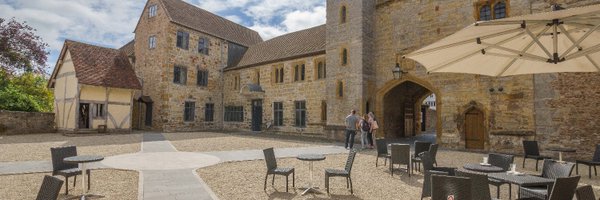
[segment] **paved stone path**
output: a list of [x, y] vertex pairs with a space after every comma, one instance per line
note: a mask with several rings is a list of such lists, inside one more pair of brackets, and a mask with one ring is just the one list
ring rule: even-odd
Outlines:
[[[89, 164], [91, 168], [110, 168], [136, 170], [140, 172], [138, 198], [146, 200], [165, 200], [169, 199], [180, 200], [203, 200], [218, 199], [209, 187], [198, 175], [194, 170], [204, 167], [217, 164], [222, 162], [256, 160], [264, 158], [262, 150], [251, 150], [208, 152], [179, 152], [161, 133], [144, 133], [141, 152], [107, 157], [103, 161]], [[0, 174], [15, 174], [49, 172], [53, 169], [50, 161], [29, 161], [25, 162], [0, 162]], [[295, 157], [300, 154], [312, 153], [329, 154], [347, 153], [348, 151], [339, 146], [319, 146], [317, 147], [287, 148], [275, 148], [275, 153], [278, 158], [289, 157]]]

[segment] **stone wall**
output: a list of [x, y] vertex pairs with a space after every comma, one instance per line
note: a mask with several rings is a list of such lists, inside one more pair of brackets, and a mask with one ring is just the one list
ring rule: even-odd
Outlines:
[[[135, 50], [136, 60], [135, 67], [137, 75], [140, 79], [144, 90], [136, 95], [138, 97], [142, 95], [150, 96], [154, 102], [153, 111], [152, 129], [167, 131], [189, 131], [221, 129], [222, 125], [222, 73], [221, 69], [227, 64], [227, 42], [222, 39], [175, 24], [170, 22], [163, 8], [159, 7], [156, 16], [149, 19], [145, 9], [135, 32]], [[174, 65], [182, 66], [187, 69], [187, 81], [185, 85], [173, 83]], [[191, 122], [183, 122], [185, 101], [195, 102], [195, 120]], [[189, 33], [189, 46], [187, 50], [176, 47], [177, 31], [184, 31]], [[199, 69], [207, 70], [209, 74], [208, 86], [197, 86], [197, 73]], [[209, 55], [198, 53], [198, 42], [201, 37], [206, 38], [210, 41], [209, 46]], [[214, 104], [214, 121], [210, 122], [205, 121], [205, 106], [208, 102]], [[157, 41], [156, 49], [149, 49], [148, 42], [149, 36], [155, 36]], [[137, 107], [135, 117], [144, 118], [143, 111]], [[149, 0], [148, 6], [155, 4], [162, 5], [155, 0]], [[144, 123], [143, 119], [133, 119]]]
[[[327, 77], [324, 79], [317, 79], [316, 64], [318, 61], [325, 62], [325, 55], [318, 55], [258, 66], [227, 71], [225, 72], [224, 106], [244, 106], [244, 122], [224, 122], [224, 129], [241, 130], [248, 130], [251, 128], [252, 112], [252, 100], [263, 99], [263, 124], [269, 122], [273, 122], [273, 102], [283, 102], [283, 126], [273, 126], [269, 131], [304, 134], [322, 136], [326, 136], [323, 132], [323, 127], [325, 124], [324, 117], [330, 120], [329, 115], [335, 107], [331, 107], [327, 106], [326, 116], [323, 116], [323, 102], [326, 102], [327, 91], [323, 89], [329, 81], [335, 82], [335, 79], [329, 77], [329, 66], [327, 66]], [[295, 127], [295, 101], [306, 101], [307, 116], [306, 127]], [[299, 63], [305, 63], [305, 81], [294, 81], [293, 66]], [[284, 83], [275, 83], [274, 68], [283, 66], [284, 72]], [[244, 86], [259, 83], [264, 93], [260, 92], [249, 93]], [[234, 83], [237, 76], [240, 78], [240, 88], [235, 90]], [[260, 79], [257, 83], [257, 73], [260, 73]]]
[[26, 112], [10, 111], [0, 110], [0, 135], [18, 135], [23, 134], [46, 133], [51, 133], [56, 132], [54, 113], [48, 113]]

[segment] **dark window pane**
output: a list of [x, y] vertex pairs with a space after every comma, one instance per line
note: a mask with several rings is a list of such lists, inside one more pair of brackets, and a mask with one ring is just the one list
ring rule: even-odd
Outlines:
[[174, 69], [174, 74], [173, 72], [174, 76], [173, 81], [175, 83], [180, 83], [181, 78], [180, 75], [181, 75], [180, 72], [180, 68], [177, 66], [175, 66]]
[[300, 80], [303, 81], [305, 80], [305, 66], [303, 63], [301, 66], [301, 76]]
[[506, 4], [503, 2], [498, 2], [500, 3], [496, 3], [494, 7], [494, 18], [497, 19], [501, 19], [506, 17]]
[[214, 104], [206, 104], [205, 111], [205, 121], [214, 121]]
[[345, 65], [349, 62], [347, 62], [348, 60], [347, 49], [343, 49], [342, 52], [342, 65]]
[[490, 20], [492, 19], [490, 5], [486, 5], [488, 4], [484, 5], [480, 8], [480, 21], [485, 21]]
[[294, 70], [294, 81], [298, 81], [299, 79], [299, 65], [295, 65]]
[[241, 106], [228, 106], [226, 107], [225, 108], [225, 121], [228, 122], [243, 122], [244, 117], [243, 114], [243, 107]]
[[345, 6], [342, 6], [340, 12], [340, 21], [341, 23], [345, 23], [346, 21], [346, 17], [347, 13], [346, 8]]
[[207, 86], [208, 84], [208, 71], [204, 70], [199, 70], [197, 76], [197, 85], [200, 86]]
[[296, 101], [295, 104], [295, 126], [298, 127], [305, 127], [306, 125], [306, 106], [305, 101]]
[[274, 126], [283, 126], [283, 103], [281, 102], [275, 102], [273, 103], [274, 111]]
[[188, 122], [193, 121], [194, 121], [195, 115], [195, 102], [185, 102], [184, 115], [184, 121]]
[[284, 82], [284, 69], [282, 68], [280, 68], [280, 78], [279, 76], [280, 80], [279, 82], [282, 83]]

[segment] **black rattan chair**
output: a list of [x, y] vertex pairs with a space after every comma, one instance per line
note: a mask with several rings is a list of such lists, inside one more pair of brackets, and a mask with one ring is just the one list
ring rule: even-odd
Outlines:
[[451, 199], [462, 200], [473, 200], [472, 195], [471, 187], [472, 187], [471, 179], [466, 177], [447, 176], [441, 175], [432, 175], [431, 179], [432, 183], [432, 200], [448, 200], [450, 196], [455, 197]]
[[580, 179], [580, 176], [575, 176], [571, 177], [567, 177], [557, 178], [548, 197], [548, 191], [542, 192], [535, 190], [531, 190], [528, 188], [522, 188], [519, 190], [520, 198], [525, 199], [529, 199], [552, 200], [568, 200], [572, 199], [575, 193], [578, 183]]
[[[59, 175], [65, 177], [65, 194], [68, 195], [68, 177], [74, 177], [73, 184], [73, 188], [76, 184], [76, 180], [77, 175], [83, 174], [80, 168], [78, 168], [78, 164], [70, 164], [64, 162], [64, 158], [75, 156], [77, 156], [77, 150], [75, 146], [68, 146], [64, 147], [59, 147], [51, 148], [52, 165], [53, 167], [52, 175], [54, 176]], [[90, 179], [91, 173], [90, 169], [86, 170], [88, 183], [88, 191], [90, 188], [91, 183]]]
[[384, 158], [384, 165], [386, 165], [388, 158], [389, 160], [390, 155], [388, 154], [387, 143], [385, 139], [376, 139], [377, 154], [376, 163], [376, 168], [378, 165], [378, 160], [380, 157]]
[[425, 198], [426, 197], [431, 197], [431, 175], [435, 174], [438, 175], [447, 175], [454, 176], [456, 168], [444, 167], [434, 167], [433, 160], [432, 155], [431, 157], [431, 152], [426, 151], [421, 153], [420, 156], [422, 159], [423, 164], [424, 180], [422, 190], [422, 195], [421, 199]]
[[63, 181], [58, 178], [51, 176], [45, 175], [42, 184], [38, 193], [37, 196], [36, 200], [55, 200], [57, 199], [60, 192], [61, 186], [62, 188]]
[[325, 187], [327, 188], [327, 192], [329, 195], [329, 178], [332, 177], [344, 177], [346, 178], [347, 188], [349, 187], [352, 195], [353, 193], [352, 181], [351, 176], [351, 171], [356, 154], [356, 150], [351, 150], [348, 155], [348, 157], [346, 162], [345, 167], [343, 170], [339, 169], [325, 169]]
[[[551, 179], [565, 178], [570, 176], [572, 170], [575, 164], [573, 163], [561, 163], [550, 159], [546, 159], [543, 164], [544, 164], [540, 177]], [[549, 192], [550, 188], [545, 185], [538, 185], [540, 186], [532, 185], [528, 185], [528, 186], [520, 188], [520, 194], [525, 194], [524, 198], [531, 197], [537, 198], [542, 197], [547, 197]]]
[[532, 159], [536, 160], [536, 171], [538, 171], [538, 164], [540, 160], [549, 159], [551, 157], [541, 156], [539, 152], [539, 147], [537, 141], [523, 141], [524, 155], [523, 162], [523, 166], [521, 167], [525, 168], [525, 163], [526, 159]]
[[576, 174], [579, 174], [578, 165], [580, 164], [587, 165], [588, 167], [589, 178], [591, 178], [591, 168], [594, 167], [595, 176], [598, 176], [597, 169], [597, 168], [595, 167], [600, 166], [600, 145], [599, 143], [596, 147], [595, 152], [591, 161], [585, 160], [576, 160]]
[[[510, 166], [514, 161], [514, 156], [512, 155], [490, 153], [488, 156], [488, 163], [494, 166], [502, 168], [504, 171], [508, 171], [510, 167]], [[497, 187], [497, 198], [500, 198], [500, 186], [508, 183], [500, 180], [493, 179], [489, 179], [489, 184]], [[511, 184], [508, 184], [509, 190], [509, 195], [512, 191]]]
[[410, 149], [410, 145], [406, 144], [392, 144], [391, 147], [391, 152], [390, 167], [389, 165], [391, 177], [393, 174], [394, 164], [403, 165], [407, 165], [407, 172], [410, 178], [411, 172], [411, 166], [410, 162], [411, 160]]
[[435, 166], [439, 165], [437, 163], [437, 153], [439, 146], [438, 144], [431, 144], [429, 148], [429, 153], [430, 151], [433, 159], [433, 161]]
[[[420, 171], [420, 164], [422, 161], [422, 160], [419, 155], [420, 155], [420, 153], [427, 151], [429, 151], [431, 143], [429, 142], [419, 141], [415, 141], [414, 146], [414, 153], [411, 159], [411, 160], [413, 164], [413, 169], [418, 169], [416, 170]], [[436, 152], [437, 154], [437, 149]]]
[[293, 187], [295, 187], [295, 169], [293, 168], [278, 168], [276, 159], [273, 148], [268, 148], [263, 150], [264, 155], [267, 167], [267, 171], [264, 182], [264, 190], [266, 190], [266, 187], [268, 176], [272, 174], [272, 185], [274, 185], [274, 181], [275, 175], [282, 175], [286, 177], [286, 192], [288, 192], [289, 179], [289, 175], [292, 174], [293, 178]]
[[456, 170], [456, 176], [465, 177], [467, 177], [471, 179], [471, 186], [472, 198], [478, 200], [491, 200], [492, 198], [491, 199], [490, 189], [487, 183], [488, 183], [488, 178], [487, 174], [480, 173], [460, 170]]
[[577, 200], [597, 200], [594, 194], [593, 189], [591, 185], [586, 185], [584, 186], [578, 187], [576, 190], [576, 194]]

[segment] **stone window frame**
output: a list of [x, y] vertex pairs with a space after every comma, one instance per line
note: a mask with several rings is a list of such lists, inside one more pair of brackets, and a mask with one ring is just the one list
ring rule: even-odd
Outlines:
[[342, 3], [340, 7], [339, 18], [340, 19], [339, 22], [341, 24], [345, 24], [347, 21], [347, 17], [348, 11], [347, 13], [348, 8], [347, 5], [343, 4]]
[[261, 74], [260, 69], [261, 68], [256, 68], [258, 69], [253, 70], [254, 76], [254, 84], [261, 85], [261, 80], [260, 82], [261, 77], [260, 72]]
[[491, 17], [490, 20], [499, 19], [501, 19], [496, 17], [496, 5], [499, 3], [504, 3], [505, 7], [504, 8], [505, 12], [503, 18], [506, 18], [510, 16], [510, 0], [481, 0], [479, 1], [474, 3], [474, 16], [475, 20], [480, 21], [481, 21], [481, 18], [480, 13], [482, 8], [485, 7], [489, 8]]
[[184, 104], [184, 112], [183, 121], [186, 122], [194, 122], [196, 117], [195, 116], [195, 109], [196, 111], [195, 101], [185, 101]]
[[244, 122], [244, 111], [243, 106], [225, 106], [224, 111], [224, 121], [227, 122]]
[[186, 85], [187, 81], [187, 67], [180, 65], [176, 65], [174, 66], [173, 75], [173, 83], [181, 85]]
[[336, 84], [336, 97], [341, 98], [345, 97], [344, 96], [344, 81], [338, 80]]
[[155, 49], [157, 44], [157, 42], [156, 35], [150, 35], [148, 41], [149, 45], [149, 49]]
[[284, 114], [284, 107], [283, 102], [273, 102], [273, 126], [284, 126], [283, 116]]
[[341, 46], [340, 51], [340, 66], [345, 66], [349, 65], [349, 51], [347, 47], [345, 46]]
[[189, 32], [184, 31], [182, 30], [178, 30], [176, 34], [176, 47], [187, 50], [189, 49]]
[[284, 70], [284, 64], [280, 63], [282, 64], [279, 64], [273, 65], [272, 76], [272, 83], [277, 84], [285, 83], [284, 82], [285, 73]]
[[296, 62], [292, 64], [292, 80], [295, 82], [301, 82], [306, 80], [306, 63], [303, 61], [299, 61], [301, 62]]
[[234, 76], [233, 74], [232, 86], [232, 90], [236, 90], [240, 89], [241, 82], [240, 78], [240, 74], [235, 74]]
[[198, 69], [197, 72], [197, 86], [203, 87], [207, 87], [208, 86], [209, 72], [208, 70], [204, 69]]
[[200, 37], [198, 41], [198, 53], [206, 55], [209, 55], [210, 39], [206, 37]]
[[[322, 80], [326, 78], [326, 62], [325, 57], [321, 57], [319, 58], [315, 58], [313, 62], [314, 66], [314, 74], [315, 80]], [[320, 66], [319, 65], [320, 62], [322, 65], [322, 67]], [[322, 68], [319, 68], [320, 67]]]
[[214, 103], [206, 103], [205, 106], [205, 116], [204, 121], [209, 122], [215, 121], [214, 120]]
[[157, 4], [153, 4], [153, 5], [148, 6], [148, 18], [152, 18], [156, 16], [157, 16], [158, 6]]
[[307, 123], [307, 115], [306, 102], [305, 100], [301, 100], [299, 101], [294, 101], [295, 121], [294, 126], [297, 127], [302, 128], [306, 127]]

